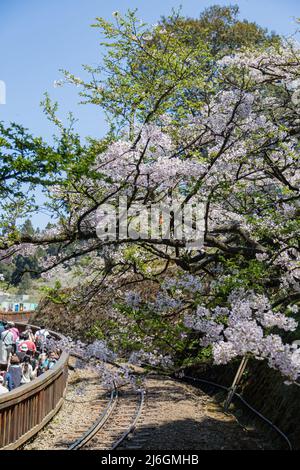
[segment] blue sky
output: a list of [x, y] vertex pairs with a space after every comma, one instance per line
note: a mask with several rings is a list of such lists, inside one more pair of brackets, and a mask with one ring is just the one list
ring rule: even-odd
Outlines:
[[156, 23], [160, 16], [169, 14], [172, 8], [182, 6], [183, 15], [197, 17], [203, 9], [216, 3], [226, 5], [235, 3], [239, 5], [242, 18], [254, 21], [261, 25], [284, 35], [291, 35], [296, 29], [294, 18], [300, 16], [298, 0], [239, 0], [233, 1], [171, 0], [146, 0], [142, 1], [118, 0], [0, 0], [0, 80], [5, 81], [7, 89], [6, 105], [0, 105], [0, 120], [20, 122], [34, 133], [49, 138], [53, 132], [39, 105], [45, 91], [49, 92], [51, 97], [60, 102], [62, 118], [71, 109], [79, 120], [78, 129], [83, 136], [101, 137], [105, 132], [105, 123], [100, 110], [93, 106], [78, 106], [77, 89], [72, 87], [54, 88], [53, 81], [60, 78], [59, 68], [64, 68], [80, 76], [84, 76], [81, 72], [82, 64], [97, 65], [101, 52], [99, 45], [99, 31], [89, 26], [97, 15], [111, 20], [113, 11], [125, 12], [129, 8], [138, 8], [138, 14], [144, 20], [151, 23]]
[[[184, 14], [197, 17], [200, 11], [212, 4], [231, 4], [235, 1], [167, 0], [136, 1], [122, 0], [42, 0], [0, 0], [0, 49], [1, 53], [0, 70], [0, 80], [6, 81], [7, 91], [7, 104], [0, 106], [0, 119], [17, 121], [23, 123], [38, 134], [49, 136], [52, 132], [48, 122], [43, 116], [39, 104], [45, 91], [49, 91], [51, 96], [61, 102], [62, 114], [72, 109], [80, 119], [78, 127], [83, 135], [101, 136], [106, 128], [100, 111], [92, 106], [77, 106], [77, 89], [70, 87], [55, 89], [53, 85], [54, 80], [60, 78], [59, 68], [65, 68], [81, 76], [81, 64], [97, 64], [101, 53], [99, 45], [99, 32], [89, 26], [96, 16], [103, 16], [108, 19], [112, 19], [112, 12], [116, 10], [123, 12], [128, 8], [138, 8], [140, 15], [146, 22], [155, 23], [161, 15], [170, 13], [172, 7], [178, 7], [181, 3]], [[238, 0], [242, 17], [256, 21], [261, 25], [283, 34], [291, 34], [295, 29], [294, 17], [300, 14], [297, 0]]]

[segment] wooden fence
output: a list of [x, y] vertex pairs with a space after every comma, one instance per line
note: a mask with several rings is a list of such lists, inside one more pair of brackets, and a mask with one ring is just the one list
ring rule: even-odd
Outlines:
[[32, 311], [22, 312], [6, 312], [0, 311], [0, 320], [10, 321], [19, 322], [28, 322], [32, 314], [36, 312]]
[[[19, 447], [38, 432], [57, 412], [62, 405], [67, 386], [68, 370], [68, 354], [63, 352], [55, 366], [28, 384], [23, 385], [8, 393], [0, 396], [0, 450], [12, 450]], [[51, 332], [51, 335], [58, 340], [61, 337], [57, 333]], [[25, 324], [16, 324], [20, 330], [25, 328]], [[36, 326], [31, 328], [35, 330]]]

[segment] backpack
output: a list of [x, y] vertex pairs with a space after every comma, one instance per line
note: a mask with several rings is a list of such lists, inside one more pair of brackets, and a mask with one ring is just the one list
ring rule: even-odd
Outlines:
[[49, 332], [45, 329], [40, 329], [42, 330], [38, 330], [35, 335], [38, 343], [44, 343], [49, 335]]

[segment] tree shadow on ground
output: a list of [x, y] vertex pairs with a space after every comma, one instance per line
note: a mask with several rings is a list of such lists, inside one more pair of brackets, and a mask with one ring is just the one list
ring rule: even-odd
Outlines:
[[226, 422], [210, 417], [204, 417], [202, 421], [190, 419], [177, 420], [160, 426], [150, 426], [139, 429], [122, 445], [122, 449], [139, 448], [146, 450], [271, 450], [272, 446], [261, 439], [255, 431], [248, 431], [244, 429], [236, 422]]

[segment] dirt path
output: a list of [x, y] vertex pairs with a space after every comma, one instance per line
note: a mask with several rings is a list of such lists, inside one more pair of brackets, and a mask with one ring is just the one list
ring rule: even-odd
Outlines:
[[182, 384], [172, 380], [152, 377], [146, 381], [147, 390], [144, 410], [135, 433], [124, 443], [122, 449], [170, 450], [192, 450], [263, 449], [270, 448], [270, 444], [266, 443], [256, 431], [248, 431], [241, 427], [233, 416], [225, 414], [215, 400], [200, 390], [188, 385]]

